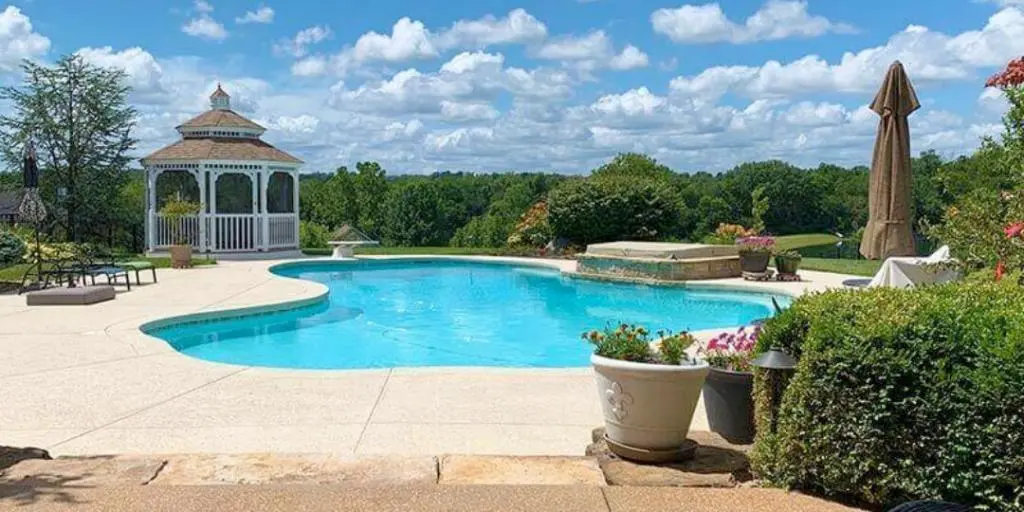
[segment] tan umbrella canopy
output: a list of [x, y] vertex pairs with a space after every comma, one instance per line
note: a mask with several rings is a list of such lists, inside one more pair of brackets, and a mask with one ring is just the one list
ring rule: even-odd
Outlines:
[[869, 201], [869, 216], [860, 247], [861, 254], [870, 259], [881, 259], [893, 256], [907, 256], [916, 254], [910, 223], [912, 203], [911, 185], [912, 181], [908, 116], [920, 107], [915, 91], [900, 62], [896, 61], [890, 66], [880, 89], [870, 107], [880, 118], [870, 174]]

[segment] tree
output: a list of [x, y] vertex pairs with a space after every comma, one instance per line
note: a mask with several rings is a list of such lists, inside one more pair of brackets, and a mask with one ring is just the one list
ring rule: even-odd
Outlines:
[[358, 221], [358, 227], [372, 237], [380, 236], [382, 217], [382, 203], [388, 191], [388, 186], [385, 175], [386, 171], [376, 162], [360, 162], [356, 164], [355, 188], [357, 201]]
[[40, 166], [58, 207], [57, 222], [62, 225], [70, 240], [77, 241], [86, 233], [95, 234], [109, 218], [103, 211], [116, 201], [135, 140], [130, 133], [135, 124], [136, 111], [126, 103], [130, 88], [125, 85], [124, 71], [93, 66], [76, 54], [60, 58], [52, 67], [25, 61], [23, 67], [25, 77], [21, 86], [8, 86], [0, 89], [0, 100], [10, 101], [12, 114], [0, 116], [0, 143], [8, 164], [15, 167], [20, 165], [24, 145], [30, 137], [35, 139]]
[[592, 173], [593, 178], [616, 177], [625, 177], [637, 179], [649, 179], [668, 180], [675, 174], [669, 168], [659, 163], [653, 158], [643, 154], [635, 153], [620, 153], [609, 162], [596, 169]]

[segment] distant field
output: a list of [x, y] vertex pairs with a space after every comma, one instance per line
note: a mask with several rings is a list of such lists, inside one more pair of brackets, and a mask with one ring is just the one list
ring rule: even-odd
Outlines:
[[829, 234], [798, 234], [796, 235], [788, 235], [776, 237], [776, 246], [781, 250], [795, 250], [810, 247], [833, 245], [839, 240], [837, 236]]

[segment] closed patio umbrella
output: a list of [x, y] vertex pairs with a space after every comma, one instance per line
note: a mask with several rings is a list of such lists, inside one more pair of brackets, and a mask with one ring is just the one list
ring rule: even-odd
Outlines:
[[880, 118], [870, 173], [869, 200], [869, 217], [860, 246], [860, 253], [868, 259], [883, 259], [892, 256], [910, 256], [916, 254], [910, 224], [912, 200], [911, 189], [912, 181], [908, 116], [920, 107], [915, 91], [900, 62], [896, 61], [890, 67], [880, 88], [870, 107]]

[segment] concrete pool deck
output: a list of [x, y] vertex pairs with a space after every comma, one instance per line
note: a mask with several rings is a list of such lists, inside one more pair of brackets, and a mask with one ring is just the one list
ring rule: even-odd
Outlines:
[[[267, 269], [282, 260], [256, 261], [222, 261], [218, 265], [184, 270], [158, 270], [158, 284], [143, 284], [109, 302], [88, 306], [26, 306], [24, 296], [0, 295], [0, 441], [6, 445], [29, 445], [48, 449], [54, 455], [129, 453], [229, 453], [262, 452], [430, 455], [444, 453], [531, 455], [582, 455], [593, 429], [603, 423], [590, 369], [402, 368], [371, 370], [280, 370], [213, 363], [181, 355], [162, 341], [142, 333], [138, 326], [165, 318], [314, 299], [327, 291], [321, 284], [273, 276]], [[736, 279], [716, 280], [716, 284], [792, 294], [840, 286], [849, 276], [806, 271], [802, 283], [751, 283]], [[575, 261], [472, 257], [481, 259], [549, 265], [571, 272]], [[692, 428], [707, 429], [703, 405], [699, 405]]]

